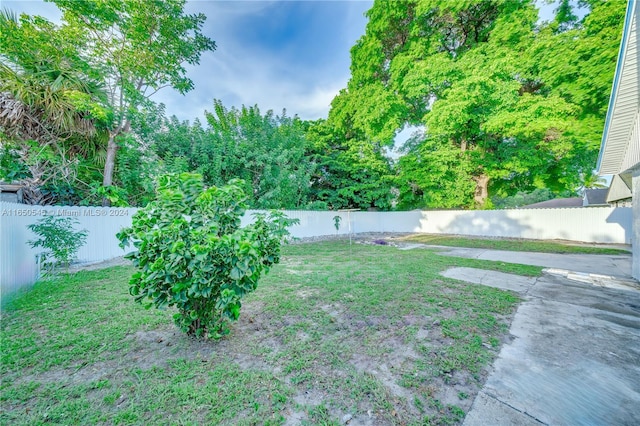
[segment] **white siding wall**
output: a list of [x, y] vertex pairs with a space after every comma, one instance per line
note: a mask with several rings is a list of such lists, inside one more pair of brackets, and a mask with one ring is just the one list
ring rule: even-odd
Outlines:
[[[619, 173], [631, 168], [640, 163], [640, 112], [636, 114], [631, 134], [628, 138], [628, 143], [626, 146], [626, 150], [622, 158], [622, 162]], [[640, 102], [640, 94], [637, 98], [638, 102]]]
[[632, 231], [633, 235], [632, 241], [633, 247], [632, 275], [635, 279], [640, 281], [640, 166], [639, 164], [637, 169], [636, 169], [632, 178], [633, 204], [633, 227]]
[[634, 15], [626, 15], [630, 21], [625, 23], [623, 39], [620, 50], [612, 94], [608, 110], [600, 156], [599, 167], [599, 174], [617, 174], [622, 172], [636, 164], [639, 152], [638, 139], [638, 113], [640, 109], [640, 70], [638, 62], [638, 30], [637, 26], [640, 19], [640, 10], [636, 1], [633, 5], [633, 10], [626, 11]]
[[[346, 235], [350, 233], [383, 232], [452, 234], [535, 239], [559, 239], [588, 242], [630, 244], [632, 236], [632, 208], [589, 208], [473, 211], [351, 212], [284, 211], [288, 217], [300, 219], [300, 223], [290, 229], [293, 236], [300, 238], [327, 235]], [[35, 261], [36, 251], [27, 245], [27, 241], [36, 237], [26, 228], [28, 224], [35, 223], [45, 213], [75, 217], [80, 222], [79, 229], [87, 229], [89, 233], [86, 245], [78, 252], [78, 260], [82, 262], [97, 262], [125, 254], [114, 235], [123, 227], [129, 226], [136, 209], [73, 207], [44, 207], [0, 202], [0, 294], [7, 294], [34, 282], [37, 269]], [[250, 223], [253, 211], [248, 211], [243, 220], [243, 225]], [[334, 216], [341, 216], [340, 229], [336, 230], [334, 224]]]

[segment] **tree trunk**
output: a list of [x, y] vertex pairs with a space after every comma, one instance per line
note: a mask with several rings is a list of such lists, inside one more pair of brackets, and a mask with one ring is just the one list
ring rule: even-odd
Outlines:
[[103, 186], [108, 186], [112, 185], [113, 179], [113, 174], [115, 167], [115, 163], [116, 155], [118, 147], [116, 141], [115, 142], [116, 136], [115, 134], [110, 134], [108, 142], [107, 149], [104, 171], [103, 182]]
[[[109, 138], [107, 148], [104, 171], [103, 178], [103, 187], [107, 187], [113, 185], [113, 176], [115, 168], [115, 163], [118, 147], [116, 139], [120, 134], [128, 132], [130, 128], [130, 122], [127, 120], [124, 125], [120, 126], [114, 131], [109, 133]], [[102, 207], [110, 207], [110, 202], [105, 196], [102, 201]]]
[[[111, 186], [113, 181], [113, 175], [115, 167], [115, 163], [116, 155], [118, 147], [116, 140], [117, 133], [110, 133], [107, 148], [104, 171], [103, 180], [103, 186], [106, 187]], [[110, 207], [110, 202], [108, 198], [104, 197], [102, 201], [102, 207]]]
[[475, 202], [477, 207], [481, 207], [485, 205], [486, 200], [488, 197], [488, 185], [490, 178], [485, 175], [481, 175], [473, 178], [476, 183], [476, 187], [474, 197]]

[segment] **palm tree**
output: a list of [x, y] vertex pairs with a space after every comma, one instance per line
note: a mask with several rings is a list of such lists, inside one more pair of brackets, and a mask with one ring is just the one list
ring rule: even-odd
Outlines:
[[[31, 177], [23, 182], [26, 186], [25, 197], [27, 202], [40, 204], [48, 202], [40, 188], [48, 182], [54, 180], [68, 181], [73, 178], [74, 157], [104, 159], [107, 112], [107, 94], [98, 83], [78, 71], [74, 60], [54, 53], [55, 49], [34, 48], [27, 51], [12, 48], [7, 41], [0, 53], [0, 132], [3, 136], [1, 143], [13, 142], [15, 152], [19, 154], [24, 163], [29, 165]], [[7, 34], [20, 34], [25, 24], [25, 32], [41, 31], [55, 40], [54, 28], [45, 26], [39, 29], [31, 20], [19, 20], [7, 10], [0, 12], [0, 32]]]
[[598, 189], [607, 188], [607, 180], [604, 178], [598, 175], [592, 171], [591, 173], [585, 173], [581, 175], [581, 181], [582, 183], [577, 193], [584, 194], [586, 189]]
[[590, 189], [607, 188], [607, 180], [604, 178], [593, 172], [592, 173], [583, 175], [582, 178], [582, 187], [586, 189]]
[[75, 136], [81, 136], [89, 139], [96, 135], [97, 131], [94, 120], [85, 112], [78, 109], [78, 102], [99, 95], [98, 88], [78, 78], [67, 64], [54, 64], [43, 60], [38, 64], [28, 64], [32, 67], [14, 65], [10, 67], [7, 62], [0, 60], [0, 98], [2, 109], [0, 113], [0, 124], [8, 135], [15, 135], [21, 139], [32, 139], [44, 144], [53, 143], [66, 140]]

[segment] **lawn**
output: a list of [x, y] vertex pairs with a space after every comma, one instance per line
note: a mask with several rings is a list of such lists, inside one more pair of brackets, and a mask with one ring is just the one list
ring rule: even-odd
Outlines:
[[599, 247], [591, 245], [570, 244], [554, 241], [545, 241], [505, 238], [490, 238], [447, 235], [421, 234], [414, 234], [406, 237], [399, 238], [400, 241], [421, 243], [431, 245], [451, 246], [455, 247], [476, 248], [496, 250], [554, 253], [563, 254], [585, 254], [628, 255], [631, 253], [627, 250], [605, 247]]
[[284, 246], [282, 261], [262, 280], [257, 291], [244, 299], [241, 317], [229, 336], [219, 341], [199, 341], [181, 334], [172, 323], [172, 311], [145, 310], [128, 295], [128, 279], [134, 270], [130, 267], [117, 267], [96, 271], [85, 271], [37, 284], [34, 289], [13, 299], [2, 314], [0, 416], [1, 424], [303, 424], [338, 425], [351, 418], [351, 424], [460, 424], [487, 375], [487, 369], [508, 337], [508, 327], [519, 299], [512, 293], [443, 278], [438, 273], [452, 266], [478, 267], [528, 275], [540, 274], [538, 267], [439, 256], [429, 250], [401, 251], [394, 247], [334, 241]]

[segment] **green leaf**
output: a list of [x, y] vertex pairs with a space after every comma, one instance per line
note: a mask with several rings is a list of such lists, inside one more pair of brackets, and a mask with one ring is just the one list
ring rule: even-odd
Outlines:
[[[132, 227], [119, 233], [121, 239], [128, 235], [135, 235], [141, 242], [138, 251], [131, 253], [132, 260], [139, 269], [132, 277], [130, 290], [137, 300], [150, 299], [159, 310], [174, 305], [179, 309], [174, 319], [179, 328], [195, 336], [209, 335], [218, 338], [229, 332], [228, 321], [235, 321], [240, 316], [241, 296], [256, 289], [258, 278], [269, 269], [259, 260], [267, 258], [277, 262], [280, 244], [287, 233], [286, 228], [289, 223], [280, 215], [273, 215], [274, 219], [261, 217], [255, 223], [244, 228], [237, 226], [244, 209], [225, 210], [230, 202], [240, 200], [243, 196], [236, 186], [214, 187], [204, 190], [201, 176], [194, 174], [161, 176], [158, 200], [137, 212]], [[210, 239], [209, 224], [198, 219], [197, 211], [204, 210], [212, 211], [211, 222], [228, 225], [215, 226], [221, 233]], [[176, 203], [173, 200], [187, 198], [193, 201]], [[190, 221], [185, 221], [184, 216], [191, 217]], [[195, 259], [189, 262], [189, 255]]]
[[230, 272], [230, 278], [234, 280], [239, 280], [241, 279], [243, 275], [242, 271], [238, 268], [237, 267], [233, 267]]

